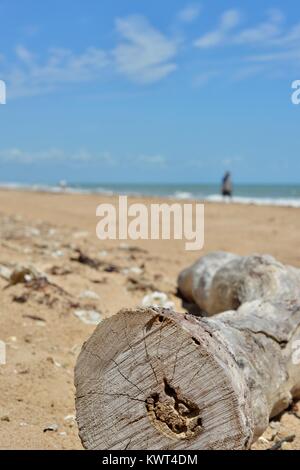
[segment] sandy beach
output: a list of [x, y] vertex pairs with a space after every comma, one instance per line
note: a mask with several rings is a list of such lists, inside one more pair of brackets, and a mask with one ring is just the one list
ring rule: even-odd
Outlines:
[[[112, 315], [122, 308], [140, 305], [145, 295], [156, 290], [165, 293], [179, 312], [185, 311], [176, 293], [178, 273], [202, 255], [215, 250], [222, 250], [244, 255], [255, 253], [268, 253], [284, 263], [300, 267], [299, 237], [300, 227], [299, 209], [283, 207], [205, 203], [205, 243], [202, 252], [184, 251], [184, 241], [99, 241], [96, 236], [96, 207], [103, 202], [117, 203], [117, 196], [70, 194], [56, 194], [9, 190], [0, 190], [0, 238], [1, 248], [0, 265], [10, 268], [18, 264], [31, 264], [37, 270], [46, 274], [49, 282], [45, 284], [21, 283], [7, 287], [7, 281], [0, 276], [1, 299], [0, 304], [1, 328], [0, 339], [7, 344], [7, 364], [0, 366], [0, 449], [82, 449], [75, 420], [73, 375], [75, 362], [82, 345], [92, 333], [95, 326], [84, 323], [77, 313], [88, 310], [98, 312], [102, 319]], [[253, 448], [270, 449], [278, 440], [295, 434], [292, 442], [283, 444], [283, 449], [300, 449], [300, 403], [296, 404], [271, 423], [269, 427]], [[96, 262], [95, 267], [79, 262], [79, 251]], [[154, 198], [144, 198], [144, 204], [161, 201]], [[138, 200], [131, 197], [129, 202]]]

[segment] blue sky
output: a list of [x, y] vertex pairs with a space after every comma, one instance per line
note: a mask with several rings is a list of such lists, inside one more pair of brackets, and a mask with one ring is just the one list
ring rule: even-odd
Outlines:
[[64, 178], [71, 182], [218, 182], [224, 170], [231, 170], [236, 182], [267, 182], [300, 183], [300, 107], [291, 103], [291, 83], [300, 77], [300, 9], [298, 0], [281, 2], [265, 0], [234, 1], [212, 0], [199, 2], [176, 0], [43, 0], [0, 0], [1, 29], [0, 36], [0, 78], [7, 84], [7, 105], [0, 105], [0, 181], [54, 183]]

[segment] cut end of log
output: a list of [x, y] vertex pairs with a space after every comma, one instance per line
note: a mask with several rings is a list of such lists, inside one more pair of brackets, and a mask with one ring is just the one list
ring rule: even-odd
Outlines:
[[244, 449], [249, 447], [253, 432], [249, 409], [248, 389], [228, 348], [216, 339], [209, 326], [188, 315], [180, 314], [164, 309], [149, 308], [131, 311], [125, 310], [101, 323], [83, 348], [78, 360], [75, 373], [77, 419], [83, 446], [90, 449]]

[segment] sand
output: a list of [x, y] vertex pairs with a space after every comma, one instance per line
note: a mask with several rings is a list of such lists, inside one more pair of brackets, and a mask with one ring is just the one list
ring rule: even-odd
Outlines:
[[[74, 313], [79, 310], [95, 310], [104, 318], [113, 314], [123, 307], [134, 307], [140, 304], [145, 295], [155, 289], [166, 293], [178, 311], [184, 311], [180, 299], [176, 297], [176, 280], [179, 272], [201, 255], [213, 250], [224, 250], [243, 255], [254, 253], [269, 253], [280, 261], [300, 267], [299, 237], [300, 225], [299, 209], [231, 204], [205, 203], [205, 245], [201, 253], [184, 250], [184, 241], [128, 241], [129, 248], [119, 241], [99, 241], [96, 236], [96, 208], [99, 203], [110, 202], [117, 204], [117, 198], [95, 195], [55, 194], [0, 190], [0, 264], [10, 266], [20, 263], [31, 263], [37, 269], [47, 274], [50, 285], [19, 284], [6, 288], [8, 282], [0, 277], [1, 298], [0, 303], [0, 340], [7, 343], [7, 364], [0, 366], [0, 449], [82, 449], [75, 422], [73, 374], [76, 358], [84, 341], [91, 335], [95, 326], [83, 323]], [[283, 444], [284, 449], [300, 449], [300, 405], [296, 405], [272, 422], [264, 435], [253, 447], [263, 449], [269, 448], [279, 439], [295, 434], [294, 442]], [[77, 249], [103, 264], [98, 270], [70, 259], [78, 257]], [[147, 204], [159, 199], [142, 199]], [[90, 294], [84, 291], [91, 291], [98, 296]]]

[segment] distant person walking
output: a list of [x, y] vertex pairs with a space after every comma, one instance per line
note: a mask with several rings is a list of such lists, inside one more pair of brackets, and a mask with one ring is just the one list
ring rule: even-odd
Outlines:
[[231, 176], [230, 172], [226, 172], [223, 178], [222, 183], [222, 194], [225, 198], [225, 196], [232, 197], [232, 185]]

